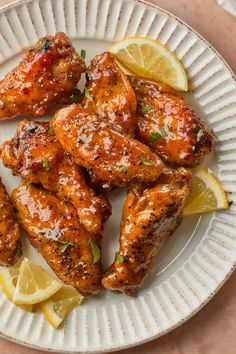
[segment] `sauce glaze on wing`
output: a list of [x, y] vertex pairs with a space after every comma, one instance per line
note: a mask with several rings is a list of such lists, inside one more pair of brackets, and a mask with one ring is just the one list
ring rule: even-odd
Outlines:
[[17, 208], [20, 220], [30, 242], [44, 258], [55, 273], [65, 284], [75, 286], [84, 296], [88, 296], [99, 293], [101, 287], [102, 267], [100, 260], [94, 264], [94, 259], [92, 249], [90, 245], [91, 241], [99, 247], [101, 236], [89, 234], [79, 221], [75, 208], [69, 203], [58, 198], [51, 192], [45, 190], [32, 184], [28, 186], [24, 184], [13, 191], [12, 196], [14, 202]]
[[114, 263], [109, 267], [104, 276], [102, 282], [105, 288], [112, 290], [117, 290], [128, 295], [133, 295], [135, 290], [142, 285], [145, 279], [151, 270], [153, 259], [164, 243], [173, 233], [180, 224], [182, 220], [182, 212], [185, 202], [190, 190], [191, 172], [183, 168], [175, 170], [166, 168], [157, 181], [149, 185], [135, 184], [131, 185], [124, 205], [120, 231], [120, 248], [115, 257]]
[[16, 213], [10, 198], [8, 195], [4, 186], [0, 178], [0, 266], [13, 266], [21, 255], [20, 231], [18, 221], [17, 223]]
[[135, 92], [138, 104], [137, 127], [137, 138], [141, 141], [146, 144], [161, 157], [164, 161], [180, 167], [193, 167], [200, 164], [201, 158], [211, 153], [212, 148], [212, 143], [213, 137], [210, 131], [204, 122], [198, 118], [191, 106], [171, 88], [167, 85], [160, 82], [156, 82], [138, 77], [129, 76], [130, 81]]
[[110, 183], [117, 186], [123, 186], [133, 180], [146, 182], [153, 181], [159, 176], [163, 169], [163, 163], [148, 147], [124, 133], [117, 125], [109, 123], [103, 120], [96, 114], [91, 113], [80, 105], [75, 104], [57, 111], [51, 122], [57, 138], [65, 149], [73, 158], [76, 163], [92, 170], [99, 179]]
[[73, 47], [71, 42], [67, 36], [62, 32], [58, 32], [54, 36], [48, 35], [37, 42], [36, 47], [28, 52], [17, 67], [12, 71], [6, 75], [4, 79], [0, 81], [0, 119], [6, 119], [20, 115], [43, 116], [55, 103], [63, 103], [70, 95], [81, 76], [81, 73], [85, 71], [85, 63]]
[[5, 142], [2, 147], [2, 160], [5, 166], [11, 168], [15, 174], [20, 174], [25, 181], [39, 183], [48, 190], [56, 192], [60, 197], [71, 201], [77, 210], [78, 215], [85, 228], [90, 232], [95, 233], [101, 232], [104, 223], [111, 214], [111, 207], [109, 202], [105, 196], [101, 195], [96, 195], [92, 188], [89, 188], [84, 177], [84, 169], [73, 162], [71, 158], [64, 150], [56, 138], [53, 129], [51, 129], [49, 122], [36, 122], [28, 120], [23, 120], [18, 124], [16, 134], [12, 141]]
[[86, 73], [87, 79], [86, 87], [93, 100], [89, 100], [86, 96], [83, 99], [82, 103], [91, 113], [95, 112], [103, 119], [107, 120], [108, 122], [116, 124], [122, 127], [123, 131], [134, 137], [136, 118], [136, 98], [132, 87], [128, 79], [116, 62], [114, 55], [108, 52], [105, 52], [100, 55], [98, 55], [93, 59], [91, 64]]

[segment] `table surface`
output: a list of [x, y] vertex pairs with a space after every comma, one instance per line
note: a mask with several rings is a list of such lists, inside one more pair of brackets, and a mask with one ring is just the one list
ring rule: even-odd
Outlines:
[[[144, 352], [148, 354], [235, 354], [236, 352], [236, 277], [236, 271], [234, 273], [214, 298], [197, 314], [187, 322], [168, 334], [156, 340], [135, 348], [115, 353], [132, 354], [140, 354]], [[151, 2], [156, 4], [179, 17], [195, 29], [213, 45], [221, 54], [236, 73], [236, 40], [236, 19], [225, 11], [213, 0], [152, 0]], [[43, 354], [44, 352], [22, 347], [16, 344], [0, 339], [0, 353], [29, 354]], [[12, 0], [0, 0], [0, 7], [12, 2]]]

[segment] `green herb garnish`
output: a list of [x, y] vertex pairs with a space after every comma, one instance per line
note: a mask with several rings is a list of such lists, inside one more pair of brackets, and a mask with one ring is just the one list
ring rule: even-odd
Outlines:
[[31, 170], [27, 170], [27, 174], [30, 175], [32, 175], [33, 171]]
[[84, 60], [86, 56], [86, 50], [82, 49], [80, 53], [80, 55]]
[[164, 127], [163, 126], [160, 130], [162, 137], [166, 137], [168, 135]]
[[38, 84], [36, 87], [37, 90], [40, 90], [41, 88], [40, 84], [39, 86]]
[[149, 140], [150, 143], [154, 143], [159, 140], [162, 136], [160, 133], [156, 132], [152, 132], [149, 136], [148, 140]]
[[100, 248], [97, 246], [98, 245], [94, 243], [92, 239], [88, 239], [90, 240], [88, 242], [91, 248], [93, 256], [93, 264], [95, 264], [100, 260], [101, 254]]
[[72, 104], [73, 103], [77, 103], [81, 100], [82, 96], [82, 94], [80, 90], [79, 89], [75, 89], [73, 94], [72, 94], [70, 98]]
[[65, 241], [60, 241], [60, 242], [62, 245], [60, 249], [62, 254], [63, 253], [68, 249], [68, 247], [72, 246], [74, 245], [70, 242], [65, 242], [67, 241], [63, 242]]
[[200, 129], [197, 134], [197, 142], [199, 142], [202, 137], [203, 135], [204, 137], [205, 131], [204, 133], [203, 129]]
[[48, 48], [49, 44], [50, 43], [46, 37], [45, 36], [42, 40], [42, 41], [39, 47], [40, 50], [46, 50]]
[[28, 190], [30, 185], [30, 184], [33, 182], [30, 181], [26, 182], [25, 186], [26, 184], [26, 190]]
[[90, 94], [86, 86], [85, 85], [84, 91], [85, 95], [89, 101], [93, 101], [93, 98]]
[[150, 166], [154, 164], [145, 158], [144, 157], [140, 157], [140, 159], [143, 164], [143, 165]]
[[125, 258], [124, 256], [120, 255], [119, 254], [116, 258], [116, 262], [118, 262], [123, 263]]
[[43, 161], [43, 168], [47, 171], [49, 171], [50, 167], [49, 168], [49, 163], [48, 159], [45, 158]]
[[127, 172], [127, 167], [122, 165], [123, 166], [118, 166], [118, 171], [123, 172]]
[[143, 115], [144, 115], [148, 112], [154, 108], [152, 106], [148, 104], [149, 105], [143, 106], [142, 106], [140, 110]]

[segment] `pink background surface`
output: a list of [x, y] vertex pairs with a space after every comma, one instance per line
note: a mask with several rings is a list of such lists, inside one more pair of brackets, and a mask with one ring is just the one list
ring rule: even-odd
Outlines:
[[[186, 323], [170, 333], [158, 339], [138, 347], [121, 351], [115, 353], [132, 354], [142, 354], [140, 353], [151, 354], [236, 354], [236, 271], [218, 293], [202, 310]], [[221, 8], [217, 4], [215, 0], [154, 0], [149, 2], [156, 4], [179, 17], [195, 29], [213, 45], [221, 54], [236, 73], [236, 19]], [[0, 354], [30, 354], [45, 353], [45, 352], [19, 346], [19, 345], [0, 339]], [[11, 0], [0, 0], [0, 7], [12, 2]]]

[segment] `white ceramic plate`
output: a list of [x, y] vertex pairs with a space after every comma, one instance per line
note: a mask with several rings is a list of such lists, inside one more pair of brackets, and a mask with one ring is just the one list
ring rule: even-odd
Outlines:
[[[156, 258], [152, 273], [135, 299], [105, 291], [100, 297], [94, 297], [72, 312], [61, 329], [53, 330], [45, 321], [41, 313], [32, 314], [25, 312], [11, 304], [4, 296], [0, 293], [0, 331], [2, 336], [26, 345], [54, 351], [75, 352], [91, 352], [109, 351], [136, 345], [157, 337], [177, 326], [195, 313], [212, 297], [234, 269], [236, 258], [236, 208], [233, 204], [229, 211], [197, 217], [187, 217], [174, 235], [166, 244]], [[176, 53], [188, 72], [192, 92], [186, 95], [200, 116], [204, 117], [217, 134], [220, 140], [215, 152], [205, 163], [220, 179], [231, 200], [236, 201], [236, 85], [233, 73], [218, 54], [196, 33], [176, 18], [160, 9], [139, 1], [123, 0], [25, 0], [1, 10], [0, 19], [0, 74], [1, 78], [12, 68], [17, 65], [22, 54], [22, 47], [32, 46], [39, 37], [59, 31], [64, 31], [72, 38], [75, 46], [79, 49], [87, 49], [87, 62], [96, 54], [108, 49], [112, 42], [129, 35], [140, 35], [158, 39]], [[103, 246], [105, 267], [112, 261], [114, 252], [118, 245], [118, 231], [124, 194], [120, 189], [110, 194], [113, 207], [113, 215], [106, 226]], [[0, 122], [0, 143], [12, 136], [19, 120]], [[18, 178], [12, 176], [10, 171], [0, 165], [0, 173], [10, 192], [18, 183]], [[26, 255], [48, 268], [46, 264], [24, 239]]]

